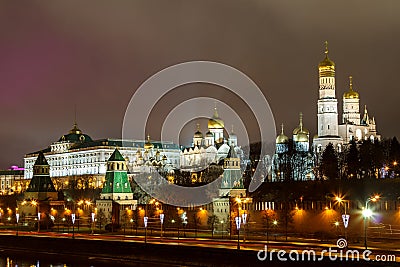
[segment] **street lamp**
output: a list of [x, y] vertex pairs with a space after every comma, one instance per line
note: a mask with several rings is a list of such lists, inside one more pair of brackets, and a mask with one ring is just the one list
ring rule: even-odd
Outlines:
[[18, 229], [19, 217], [18, 208], [16, 208], [16, 221], [17, 225], [16, 232], [16, 236], [18, 236]]
[[240, 250], [240, 231], [241, 217], [237, 216], [239, 217], [235, 217], [235, 220], [238, 234], [237, 245], [237, 249]]
[[72, 238], [74, 239], [75, 238], [74, 235], [74, 225], [76, 217], [75, 213], [73, 213], [72, 212], [71, 217], [73, 228], [73, 234]]
[[[343, 202], [344, 210], [344, 214], [342, 216], [344, 228], [344, 234], [346, 240], [347, 238], [347, 229], [350, 215], [347, 215], [347, 204], [348, 200], [344, 200], [343, 197], [337, 196], [335, 197], [336, 201], [339, 205], [339, 209], [340, 207], [340, 206]], [[335, 224], [336, 226], [336, 223]]]
[[161, 232], [161, 238], [163, 235], [163, 226], [164, 216], [166, 216], [162, 213], [160, 213], [159, 217], [160, 215], [160, 220], [161, 230], [160, 228]]
[[273, 223], [274, 231], [274, 238], [276, 242], [277, 233], [277, 229], [276, 229], [278, 225], [278, 221], [275, 219], [274, 221], [273, 219], [272, 225]]
[[336, 228], [336, 233], [338, 234], [339, 233], [338, 228], [340, 224], [337, 220], [336, 222], [335, 220], [334, 225]]
[[40, 210], [39, 201], [33, 200], [32, 199], [31, 204], [36, 207], [37, 207], [37, 211], [38, 223], [38, 234], [40, 231], [40, 221], [41, 217]]
[[220, 221], [221, 225], [221, 237], [223, 240], [223, 227], [224, 221], [222, 220]]
[[95, 217], [96, 213], [95, 212], [91, 212], [91, 217], [92, 221], [91, 228], [91, 234], [94, 234], [94, 229], [95, 221]]
[[368, 198], [365, 203], [365, 206], [362, 213], [364, 218], [364, 245], [366, 250], [367, 248], [367, 219], [371, 217], [372, 216], [372, 212], [368, 207], [369, 201], [376, 202], [380, 199], [380, 197], [379, 195], [375, 195], [375, 196]]
[[147, 229], [148, 217], [146, 216], [145, 215], [143, 219], [144, 219], [145, 234], [145, 245], [147, 242]]
[[243, 231], [244, 230], [243, 238], [243, 242], [245, 242], [246, 230], [246, 229], [247, 213], [243, 213], [241, 217], [242, 217], [243, 229], [244, 227]]

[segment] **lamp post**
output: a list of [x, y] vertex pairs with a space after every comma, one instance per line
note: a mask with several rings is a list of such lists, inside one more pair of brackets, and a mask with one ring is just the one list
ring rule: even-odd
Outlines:
[[276, 242], [276, 235], [277, 235], [276, 231], [277, 233], [276, 228], [278, 226], [278, 222], [275, 218], [275, 221], [274, 219], [272, 223], [274, 227], [274, 229], [275, 235], [274, 233], [275, 240]]
[[224, 221], [222, 220], [220, 221], [221, 225], [221, 237], [223, 240], [223, 227]]
[[74, 225], [76, 217], [75, 213], [73, 213], [72, 212], [71, 217], [73, 228], [73, 233], [72, 238], [74, 239], [75, 238], [74, 235]]
[[16, 208], [16, 222], [17, 226], [16, 231], [16, 236], [18, 236], [18, 232], [19, 228], [18, 230], [19, 217], [18, 208]]
[[162, 238], [163, 234], [163, 226], [164, 216], [166, 216], [162, 213], [160, 213], [159, 217], [160, 215], [160, 224], [161, 230], [160, 228], [161, 234], [160, 234]]
[[372, 212], [368, 207], [369, 201], [376, 202], [380, 199], [380, 197], [379, 195], [375, 195], [375, 196], [368, 198], [365, 203], [365, 207], [363, 211], [364, 223], [364, 245], [366, 250], [367, 248], [367, 218], [368, 218], [372, 216]]
[[[347, 215], [347, 204], [348, 200], [344, 200], [343, 197], [337, 196], [335, 198], [340, 208], [341, 203], [343, 203], [344, 209], [344, 214], [342, 215], [344, 228], [344, 234], [346, 241], [347, 239], [347, 229], [350, 215]], [[335, 225], [336, 227], [336, 222]]]
[[95, 212], [91, 212], [91, 217], [92, 221], [91, 226], [91, 234], [94, 234], [94, 230], [95, 218]]
[[145, 245], [147, 242], [147, 228], [148, 218], [146, 215], [144, 218], [145, 235]]
[[156, 200], [155, 199], [151, 199], [149, 202], [149, 203], [146, 202], [145, 213], [145, 215], [143, 219], [144, 220], [145, 234], [145, 245], [147, 242], [147, 232], [148, 216], [148, 204], [153, 204]]
[[240, 250], [240, 231], [241, 217], [237, 216], [239, 217], [235, 217], [235, 219], [237, 230], [237, 234], [238, 232], [237, 237], [238, 235], [237, 244], [237, 249]]
[[246, 234], [246, 227], [247, 217], [247, 213], [243, 213], [241, 217], [242, 217], [243, 229], [244, 232], [243, 237], [243, 242], [245, 242]]
[[267, 245], [269, 242], [269, 216], [268, 212], [269, 210], [267, 207], [266, 212], [266, 224], [267, 224], [266, 229], [267, 241]]
[[40, 231], [40, 221], [41, 217], [40, 210], [39, 201], [33, 200], [32, 199], [31, 204], [36, 207], [37, 207], [37, 211], [38, 223], [38, 234]]

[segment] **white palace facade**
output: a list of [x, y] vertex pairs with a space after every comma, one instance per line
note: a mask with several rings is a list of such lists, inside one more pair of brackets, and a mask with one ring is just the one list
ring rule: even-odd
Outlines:
[[[104, 179], [107, 169], [107, 160], [112, 154], [117, 147], [125, 159], [131, 172], [140, 171], [141, 166], [153, 166], [157, 167], [164, 166], [168, 166], [171, 168], [177, 168], [180, 164], [179, 160], [180, 154], [179, 146], [170, 142], [162, 142], [150, 141], [150, 136], [146, 141], [132, 140], [108, 139], [93, 140], [86, 134], [82, 133], [75, 123], [73, 127], [68, 134], [64, 135], [57, 141], [52, 143], [48, 148], [41, 150], [44, 154], [50, 166], [50, 177], [55, 178], [61, 177], [82, 176], [91, 176], [93, 179], [93, 186], [100, 186]], [[25, 155], [24, 160], [24, 166], [25, 170], [24, 175], [24, 179], [31, 179], [33, 175], [33, 166], [39, 151]]]

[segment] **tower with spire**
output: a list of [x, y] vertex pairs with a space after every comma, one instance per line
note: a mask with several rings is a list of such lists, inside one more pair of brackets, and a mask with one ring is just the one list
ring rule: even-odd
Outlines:
[[349, 76], [349, 90], [343, 94], [343, 110], [342, 123], [345, 124], [351, 124], [356, 125], [360, 123], [359, 96], [357, 92], [353, 90], [353, 80], [352, 76]]
[[343, 108], [342, 123], [339, 127], [339, 135], [344, 139], [344, 144], [348, 144], [349, 142], [354, 141], [359, 142], [365, 140], [369, 140], [373, 142], [376, 140], [380, 140], [381, 136], [377, 132], [376, 127], [376, 123], [374, 117], [371, 118], [368, 112], [366, 104], [364, 107], [364, 113], [361, 119], [360, 106], [360, 94], [353, 89], [353, 78], [351, 75], [349, 78], [349, 90], [343, 94]]
[[314, 145], [317, 152], [321, 152], [330, 143], [340, 150], [343, 142], [342, 138], [339, 136], [338, 109], [338, 103], [336, 97], [335, 74], [335, 64], [329, 57], [328, 43], [326, 40], [325, 45], [325, 59], [318, 64], [319, 78], [319, 98], [317, 104], [317, 117], [318, 121], [317, 126], [317, 135], [314, 139]]
[[58, 200], [58, 194], [52, 181], [49, 174], [50, 172], [50, 167], [43, 153], [40, 151], [33, 167], [33, 176], [27, 189], [24, 194], [24, 198], [34, 200], [41, 201]]
[[96, 205], [99, 211], [103, 212], [106, 217], [110, 218], [112, 223], [119, 223], [125, 209], [131, 210], [136, 209], [137, 201], [133, 199], [133, 194], [127, 174], [128, 169], [125, 160], [117, 148], [116, 148], [110, 157], [107, 162], [107, 170], [104, 184], [100, 195], [100, 199], [96, 201]]

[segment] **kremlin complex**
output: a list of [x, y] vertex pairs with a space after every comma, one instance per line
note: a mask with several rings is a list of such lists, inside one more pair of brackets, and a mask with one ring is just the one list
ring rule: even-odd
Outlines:
[[[204, 209], [216, 216], [220, 222], [229, 220], [234, 207], [233, 198], [243, 200], [240, 208], [255, 212], [269, 209], [274, 210], [277, 203], [259, 199], [253, 200], [246, 191], [244, 176], [250, 165], [249, 155], [245, 154], [236, 135], [233, 130], [226, 134], [224, 122], [215, 106], [213, 115], [208, 121], [207, 131], [203, 133], [199, 124], [193, 135], [192, 144], [184, 146], [170, 142], [151, 140], [149, 135], [146, 140], [124, 140], [111, 138], [95, 140], [80, 130], [75, 122], [71, 130], [47, 147], [36, 152], [26, 154], [24, 161], [24, 171], [16, 170], [14, 176], [8, 171], [0, 175], [2, 194], [23, 193], [25, 200], [18, 202], [18, 209], [33, 217], [35, 206], [26, 205], [27, 201], [39, 201], [42, 205], [36, 207], [38, 212], [45, 214], [51, 210], [65, 209], [66, 205], [71, 209], [71, 204], [67, 204], [59, 192], [71, 188], [72, 182], [76, 190], [98, 189], [101, 194], [91, 201], [96, 204], [96, 212], [102, 212], [109, 222], [120, 223], [125, 212], [135, 210], [143, 204], [147, 206], [150, 196], [137, 196], [136, 192], [141, 190], [135, 182], [135, 177], [143, 173], [159, 172], [166, 175], [169, 183], [179, 184], [178, 176], [186, 173], [194, 186], [203, 185], [208, 167], [219, 168], [221, 181], [219, 188], [219, 196], [208, 205], [204, 205]], [[336, 95], [335, 74], [335, 64], [329, 57], [328, 44], [326, 43], [324, 59], [318, 64], [319, 82], [317, 106], [317, 134], [310, 138], [310, 134], [303, 122], [303, 114], [299, 114], [299, 123], [290, 136], [286, 135], [283, 123], [276, 139], [275, 154], [266, 156], [260, 160], [265, 168], [265, 182], [316, 180], [315, 169], [325, 148], [331, 143], [337, 152], [342, 152], [350, 142], [368, 140], [372, 142], [382, 140], [377, 131], [375, 118], [369, 114], [366, 105], [360, 113], [360, 95], [357, 91], [350, 76], [348, 89], [342, 96], [341, 113]], [[282, 166], [290, 163], [291, 167], [290, 173], [282, 171]], [[93, 215], [95, 209], [90, 208]]]

